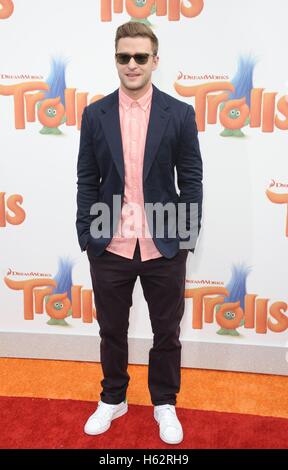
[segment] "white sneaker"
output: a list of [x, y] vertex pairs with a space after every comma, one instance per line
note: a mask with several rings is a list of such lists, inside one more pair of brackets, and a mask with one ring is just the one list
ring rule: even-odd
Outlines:
[[166, 443], [171, 444], [176, 444], [180, 443], [183, 439], [183, 430], [180, 422], [177, 417], [176, 411], [174, 405], [167, 404], [161, 405], [154, 406], [154, 417], [159, 425], [160, 438]]
[[114, 405], [105, 403], [100, 400], [98, 403], [98, 406], [96, 410], [89, 418], [86, 423], [84, 427], [84, 432], [89, 435], [97, 435], [103, 433], [109, 429], [111, 425], [112, 420], [121, 416], [128, 412], [128, 405], [127, 400], [118, 404]]

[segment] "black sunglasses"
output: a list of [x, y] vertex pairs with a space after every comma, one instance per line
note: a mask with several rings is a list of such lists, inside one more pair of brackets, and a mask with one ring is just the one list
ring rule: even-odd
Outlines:
[[147, 63], [150, 56], [155, 56], [155, 54], [143, 53], [137, 53], [133, 55], [131, 55], [127, 53], [116, 53], [115, 56], [118, 63], [122, 65], [127, 64], [130, 62], [131, 58], [134, 58], [135, 62], [140, 65], [146, 64]]

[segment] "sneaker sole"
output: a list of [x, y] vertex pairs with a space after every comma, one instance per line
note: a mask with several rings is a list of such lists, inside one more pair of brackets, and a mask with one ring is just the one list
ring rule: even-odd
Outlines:
[[167, 439], [164, 438], [163, 435], [162, 436], [160, 432], [160, 437], [163, 442], [170, 444], [178, 444], [182, 442], [183, 441], [183, 437], [180, 439], [176, 441], [171, 441]]

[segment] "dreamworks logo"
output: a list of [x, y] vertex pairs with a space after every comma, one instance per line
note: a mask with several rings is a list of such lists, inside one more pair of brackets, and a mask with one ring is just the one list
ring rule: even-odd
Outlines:
[[[144, 210], [141, 204], [134, 202], [124, 203], [121, 208], [121, 195], [113, 195], [112, 220], [112, 228], [111, 225], [111, 212], [110, 207], [106, 203], [100, 202], [93, 204], [90, 211], [90, 215], [95, 217], [90, 226], [90, 234], [95, 239], [112, 237], [112, 235], [116, 238], [131, 238], [135, 237], [144, 238], [151, 238], [152, 233], [155, 238], [166, 239], [179, 238], [179, 249], [194, 249], [196, 244], [198, 233], [198, 203], [168, 202], [164, 204], [159, 202], [155, 203], [144, 203]], [[111, 227], [113, 231], [111, 234]]]
[[225, 80], [225, 81], [229, 80], [229, 75], [227, 74], [220, 74], [206, 73], [198, 74], [184, 73], [181, 71], [179, 71], [177, 76], [177, 80], [206, 80], [204, 81], [210, 80], [214, 80], [212, 81], [219, 80]]

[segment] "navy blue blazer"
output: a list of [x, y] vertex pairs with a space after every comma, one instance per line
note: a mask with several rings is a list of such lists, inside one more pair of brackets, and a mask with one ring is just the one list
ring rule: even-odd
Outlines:
[[[77, 170], [77, 208], [76, 225], [79, 244], [82, 251], [89, 247], [95, 256], [101, 255], [117, 230], [117, 223], [121, 214], [121, 206], [123, 202], [125, 182], [124, 162], [119, 113], [119, 89], [86, 107], [83, 112], [82, 119]], [[199, 234], [202, 212], [202, 162], [198, 139], [198, 134], [193, 107], [161, 91], [153, 85], [152, 102], [146, 140], [143, 167], [143, 187], [144, 203], [185, 203], [187, 217], [185, 222], [187, 230], [192, 230], [190, 219], [191, 203], [197, 203], [199, 213], [191, 214], [195, 230]], [[179, 241], [190, 239], [178, 234], [178, 209], [176, 209], [176, 238], [168, 229], [168, 217], [164, 210], [164, 232], [162, 237], [157, 237], [155, 227], [149, 225], [152, 238], [157, 248], [164, 257], [171, 258], [179, 252]], [[97, 219], [97, 215], [90, 213], [91, 206], [96, 202], [105, 202], [110, 209], [110, 233], [94, 239], [90, 226], [93, 220]], [[119, 206], [113, 206], [113, 194], [121, 197]], [[177, 194], [175, 183], [175, 167], [178, 187], [181, 193]], [[194, 252], [194, 247], [188, 250]]]

